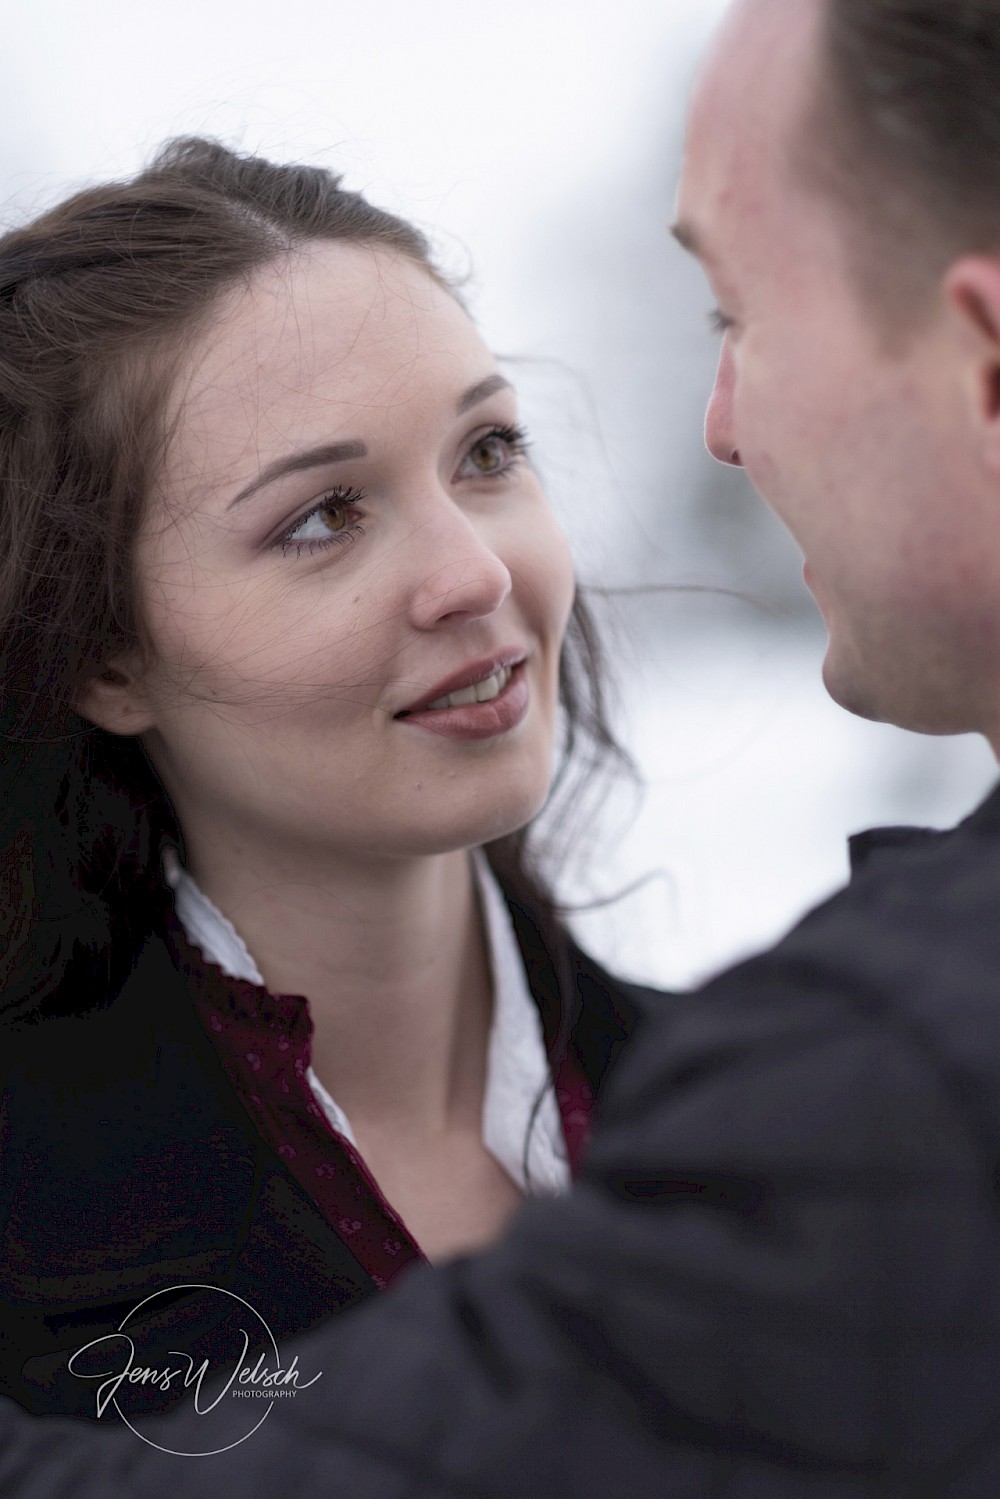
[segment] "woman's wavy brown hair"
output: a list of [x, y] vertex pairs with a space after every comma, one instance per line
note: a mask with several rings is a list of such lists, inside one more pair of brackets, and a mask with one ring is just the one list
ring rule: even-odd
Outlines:
[[[111, 735], [82, 719], [73, 708], [82, 682], [140, 639], [130, 562], [145, 500], [163, 454], [165, 405], [181, 357], [224, 293], [302, 241], [329, 240], [384, 246], [421, 264], [445, 286], [420, 231], [341, 187], [339, 177], [321, 168], [269, 163], [200, 138], [173, 141], [134, 179], [86, 190], [0, 240], [0, 892], [3, 907], [0, 977], [5, 1012], [106, 1003], [116, 994], [146, 938], [162, 921], [166, 900], [159, 859], [164, 839], [184, 846], [172, 807], [138, 740]], [[617, 749], [606, 719], [597, 641], [583, 603], [577, 598], [561, 667], [565, 762], [556, 783], [565, 803], [575, 801], [574, 765], [587, 771]], [[555, 941], [554, 903], [529, 851], [527, 829], [493, 843], [487, 852], [511, 899], [532, 913], [549, 941]], [[550, 1045], [565, 1035], [565, 1006], [556, 995], [543, 1019]]]

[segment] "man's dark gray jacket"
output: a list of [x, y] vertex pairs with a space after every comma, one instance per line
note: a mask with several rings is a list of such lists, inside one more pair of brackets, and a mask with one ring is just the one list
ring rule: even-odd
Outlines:
[[[1000, 1492], [1000, 791], [957, 830], [942, 834], [898, 830], [854, 840], [853, 882], [770, 952], [729, 972], [636, 1033], [607, 1084], [581, 1179], [569, 1199], [529, 1204], [496, 1248], [439, 1270], [419, 1269], [376, 1305], [359, 1308], [295, 1346], [302, 1365], [325, 1371], [315, 1386], [279, 1403], [249, 1440], [219, 1457], [179, 1458], [151, 1450], [130, 1433], [3, 1410], [0, 1492], [14, 1499], [213, 1496], [225, 1485], [242, 1495], [394, 1499], [495, 1496], [547, 1499], [868, 1499], [996, 1499]], [[176, 1436], [197, 1418], [184, 1410], [161, 1419]]]

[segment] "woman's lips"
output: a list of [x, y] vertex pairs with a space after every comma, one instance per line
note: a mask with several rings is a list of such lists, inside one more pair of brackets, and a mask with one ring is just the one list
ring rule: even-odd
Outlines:
[[437, 708], [428, 708], [399, 717], [397, 722], [446, 737], [461, 740], [487, 739], [508, 732], [524, 720], [530, 704], [530, 692], [524, 661], [511, 668], [507, 683], [496, 696], [487, 701]]
[[[497, 695], [506, 683], [506, 677], [512, 669], [527, 658], [528, 652], [515, 646], [504, 649], [491, 656], [470, 663], [441, 680], [414, 702], [396, 713], [395, 717], [405, 717], [424, 710], [463, 705], [467, 702], [482, 701]], [[449, 703], [443, 700], [456, 694], [461, 694], [461, 701]]]

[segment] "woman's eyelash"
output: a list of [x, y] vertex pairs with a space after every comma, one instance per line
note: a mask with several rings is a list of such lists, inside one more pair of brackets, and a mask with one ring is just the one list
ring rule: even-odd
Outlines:
[[476, 448], [480, 442], [489, 442], [489, 438], [498, 438], [510, 448], [511, 456], [517, 459], [524, 456], [531, 444], [526, 427], [519, 426], [511, 421], [499, 421], [471, 445]]
[[707, 314], [708, 323], [711, 331], [717, 334], [725, 334], [733, 325], [733, 320], [716, 307]]
[[506, 442], [513, 452], [521, 455], [530, 447], [531, 443], [527, 430], [522, 425], [508, 424], [497, 424], [486, 433], [478, 441], [484, 441], [491, 437], [497, 437]]
[[356, 518], [340, 532], [330, 532], [327, 536], [308, 538], [302, 541], [296, 541], [295, 536], [312, 518], [325, 510], [340, 510], [348, 514], [366, 498], [365, 491], [353, 488], [338, 487], [329, 491], [314, 505], [294, 522], [274, 543], [285, 555], [311, 554], [334, 545], [341, 545], [355, 540], [363, 534], [364, 528]]

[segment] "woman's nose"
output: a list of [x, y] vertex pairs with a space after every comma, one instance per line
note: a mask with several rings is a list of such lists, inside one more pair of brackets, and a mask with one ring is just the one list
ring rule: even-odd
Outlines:
[[735, 466], [742, 466], [739, 452], [735, 442], [733, 424], [734, 366], [728, 343], [724, 343], [720, 357], [715, 384], [707, 408], [705, 424], [705, 443], [711, 455], [720, 462]]
[[435, 525], [430, 547], [422, 550], [427, 562], [411, 596], [411, 617], [418, 628], [431, 629], [443, 622], [487, 616], [500, 608], [512, 590], [512, 575], [500, 556], [459, 509], [448, 502], [450, 511], [445, 528]]

